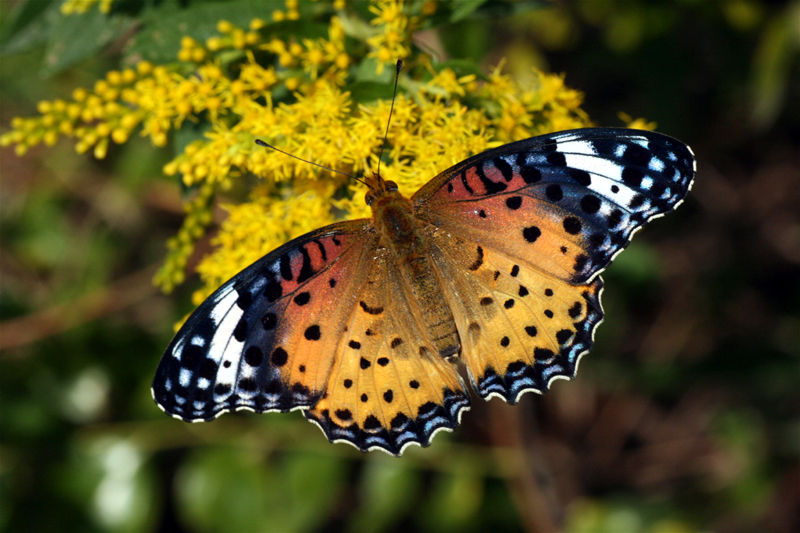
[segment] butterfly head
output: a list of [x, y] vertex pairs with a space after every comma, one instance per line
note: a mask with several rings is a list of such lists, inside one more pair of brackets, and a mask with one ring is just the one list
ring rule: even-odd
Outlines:
[[398, 191], [398, 185], [393, 181], [389, 180], [385, 180], [377, 173], [373, 173], [372, 177], [365, 178], [365, 182], [369, 188], [365, 196], [366, 205], [372, 206], [378, 199], [391, 196]]

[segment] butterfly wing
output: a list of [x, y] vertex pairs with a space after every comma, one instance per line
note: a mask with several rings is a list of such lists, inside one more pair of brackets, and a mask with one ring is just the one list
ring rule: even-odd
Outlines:
[[378, 252], [357, 300], [357, 304], [343, 329], [343, 334], [335, 353], [334, 362], [324, 397], [305, 415], [319, 426], [330, 440], [348, 442], [363, 451], [379, 449], [398, 456], [411, 443], [427, 446], [436, 432], [442, 429], [450, 430], [459, 424], [462, 411], [469, 407], [469, 398], [454, 366], [440, 357], [427, 329], [421, 321], [421, 313], [395, 262], [383, 250]]
[[333, 364], [333, 347], [349, 317], [377, 244], [377, 237], [368, 220], [360, 220], [331, 225], [300, 237], [271, 252], [229, 280], [200, 305], [180, 329], [160, 361], [152, 388], [154, 400], [168, 414], [187, 421], [211, 420], [224, 412], [245, 409], [258, 412], [285, 411], [313, 406], [322, 395]]
[[470, 402], [455, 368], [434, 354], [434, 346], [396, 266], [379, 246], [377, 237], [368, 221], [354, 221], [329, 226], [295, 239], [264, 257], [224, 284], [193, 313], [174, 338], [158, 366], [152, 390], [155, 401], [167, 413], [187, 421], [208, 421], [227, 411], [247, 409], [257, 412], [305, 410], [307, 418], [317, 424], [332, 442], [348, 442], [363, 451], [380, 449], [399, 456], [409, 443], [427, 445], [438, 430], [455, 428]]
[[461, 357], [465, 364], [476, 392], [483, 398], [498, 396], [512, 404], [516, 403], [520, 395], [530, 390], [544, 392], [555, 377], [573, 378], [580, 357], [591, 348], [595, 328], [603, 318], [599, 295], [604, 285], [599, 277], [586, 285], [576, 285], [565, 282], [501, 251], [480, 245], [448, 232], [438, 231], [432, 237], [436, 268], [448, 282], [445, 291], [448, 304], [452, 310], [461, 342]]
[[525, 390], [545, 391], [555, 377], [573, 378], [580, 356], [591, 348], [594, 330], [603, 318], [600, 300], [602, 282], [597, 276], [630, 241], [631, 235], [649, 220], [674, 209], [686, 195], [695, 176], [694, 154], [681, 142], [657, 133], [637, 130], [593, 128], [556, 133], [512, 143], [471, 158], [438, 175], [412, 198], [418, 218], [429, 223], [437, 267], [447, 282], [446, 290], [462, 342], [462, 355], [478, 393], [484, 398], [497, 394], [513, 404]]
[[695, 161], [691, 150], [681, 142], [659, 133], [639, 130], [606, 128], [588, 128], [545, 135], [505, 145], [471, 158], [441, 173], [414, 195], [413, 200], [419, 217], [438, 227], [451, 229], [533, 265], [538, 269], [574, 284], [587, 283], [607, 266], [616, 254], [627, 246], [633, 233], [649, 220], [672, 210], [681, 202], [691, 187], [695, 172]]

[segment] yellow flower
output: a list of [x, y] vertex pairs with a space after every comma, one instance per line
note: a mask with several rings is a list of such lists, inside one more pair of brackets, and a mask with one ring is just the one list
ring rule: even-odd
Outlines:
[[94, 4], [98, 4], [100, 12], [108, 14], [110, 11], [113, 0], [64, 0], [60, 7], [60, 10], [63, 15], [79, 14], [87, 12]]
[[[135, 133], [149, 137], [154, 146], [167, 146], [173, 132], [189, 123], [203, 124], [205, 134], [184, 147], [162, 171], [181, 180], [190, 190], [183, 227], [168, 243], [168, 257], [154, 282], [167, 291], [185, 280], [185, 268], [197, 242], [212, 225], [214, 206], [233, 190], [249, 187], [249, 199], [235, 203], [230, 198], [223, 204], [226, 214], [213, 241], [214, 250], [202, 259], [197, 269], [205, 285], [194, 295], [197, 302], [229, 277], [283, 242], [339, 218], [369, 216], [363, 184], [255, 144], [257, 138], [314, 163], [360, 178], [376, 170], [387, 122], [389, 127], [381, 168], [382, 176], [396, 181], [404, 194], [411, 194], [442, 170], [474, 154], [503, 143], [550, 131], [590, 125], [581, 107], [582, 94], [565, 86], [563, 77], [537, 72], [533, 86], [521, 87], [498, 67], [483, 82], [472, 75], [459, 77], [452, 69], [433, 69], [432, 59], [413, 47], [411, 36], [436, 9], [436, 3], [377, 0], [368, 7], [374, 18], [357, 23], [330, 13], [327, 32], [313, 38], [283, 39], [269, 33], [270, 24], [256, 18], [244, 29], [223, 20], [217, 23], [217, 32], [200, 43], [188, 36], [183, 39], [174, 61], [158, 66], [142, 60], [132, 68], [110, 72], [90, 89], [76, 88], [71, 99], [39, 102], [37, 116], [14, 119], [8, 132], [0, 136], [0, 145], [13, 145], [19, 155], [41, 142], [51, 146], [63, 135], [74, 140], [76, 150], [104, 158], [111, 142], [123, 144]], [[355, 100], [350, 92], [355, 73], [368, 56], [376, 60], [378, 71], [404, 57], [420, 67], [402, 73], [390, 124], [390, 100]], [[274, 21], [300, 17], [296, 0], [285, 0], [284, 9], [271, 12]], [[631, 125], [648, 126], [643, 120], [627, 120]], [[344, 10], [344, 1], [336, 0], [334, 9]], [[79, 9], [79, 0], [71, 0], [69, 9]]]
[[649, 122], [642, 118], [633, 119], [631, 116], [623, 112], [619, 112], [618, 117], [625, 123], [628, 128], [647, 130], [653, 130], [657, 127], [657, 123], [653, 122]]

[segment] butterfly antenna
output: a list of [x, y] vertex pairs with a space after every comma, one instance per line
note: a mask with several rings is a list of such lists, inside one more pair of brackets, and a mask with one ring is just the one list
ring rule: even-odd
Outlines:
[[346, 176], [347, 177], [355, 180], [363, 184], [368, 186], [365, 182], [360, 179], [348, 174], [304, 159], [280, 149], [269, 144], [260, 139], [256, 139], [255, 143], [260, 146], [274, 150], [281, 153], [298, 160], [323, 169]]
[[399, 76], [399, 74], [402, 68], [402, 59], [398, 59], [396, 66], [396, 73], [393, 94], [392, 102], [391, 103], [389, 119], [388, 119], [384, 138], [379, 157], [377, 173], [380, 177], [380, 167], [382, 158], [382, 154], [386, 145], [390, 125], [393, 112], [393, 108], [396, 96]]

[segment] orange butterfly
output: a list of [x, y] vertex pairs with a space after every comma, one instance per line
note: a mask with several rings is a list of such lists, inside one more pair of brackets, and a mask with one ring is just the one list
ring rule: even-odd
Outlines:
[[409, 199], [377, 174], [366, 180], [373, 218], [337, 223], [304, 235], [271, 252], [224, 284], [191, 315], [169, 346], [158, 367], [152, 390], [155, 401], [166, 412], [185, 421], [208, 421], [227, 411], [283, 412], [299, 409], [334, 442], [345, 441], [364, 451], [379, 449], [399, 456], [410, 443], [427, 446], [438, 429], [454, 429], [471, 401], [455, 365], [464, 363], [476, 394], [485, 399], [497, 396], [514, 405], [525, 391], [545, 392], [555, 378], [574, 378], [580, 357], [592, 347], [594, 331], [603, 318], [600, 273], [645, 222], [674, 209], [688, 193], [695, 175], [694, 155], [686, 145], [665, 135], [639, 130], [592, 128], [549, 134], [501, 146], [468, 159], [439, 174]]

